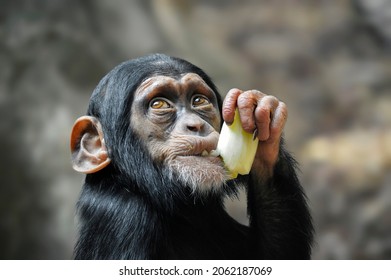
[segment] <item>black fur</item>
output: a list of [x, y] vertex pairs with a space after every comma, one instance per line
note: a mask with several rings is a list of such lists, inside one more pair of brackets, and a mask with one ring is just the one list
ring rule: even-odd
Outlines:
[[[294, 161], [282, 147], [273, 178], [265, 186], [261, 181], [250, 174], [239, 179], [248, 185], [248, 200], [250, 220], [250, 227], [239, 224], [226, 213], [222, 202], [224, 194], [231, 191], [232, 186], [228, 184], [221, 193], [198, 194], [174, 181], [161, 172], [162, 168], [150, 159], [144, 146], [130, 128], [129, 124], [133, 94], [140, 83], [148, 77], [160, 74], [174, 77], [191, 72], [199, 74], [215, 92], [219, 96], [217, 89], [208, 76], [199, 68], [183, 60], [163, 55], [151, 55], [120, 64], [103, 78], [93, 93], [87, 115], [96, 116], [101, 122], [112, 162], [108, 167], [96, 173], [87, 175], [78, 204], [78, 213], [80, 220], [80, 231], [74, 254], [75, 259], [251, 259], [255, 258], [272, 259], [310, 259], [312, 236], [312, 223], [303, 192], [295, 173]], [[218, 97], [220, 109], [222, 104], [221, 98]]]

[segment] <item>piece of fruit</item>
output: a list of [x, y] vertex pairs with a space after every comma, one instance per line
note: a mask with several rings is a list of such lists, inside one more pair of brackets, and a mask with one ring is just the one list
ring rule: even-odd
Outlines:
[[238, 110], [236, 109], [233, 123], [229, 126], [225, 123], [223, 124], [218, 143], [216, 150], [216, 153], [221, 156], [232, 178], [236, 178], [238, 174], [244, 175], [249, 174], [256, 154], [258, 143], [258, 139], [253, 139], [253, 134], [247, 132], [243, 130]]

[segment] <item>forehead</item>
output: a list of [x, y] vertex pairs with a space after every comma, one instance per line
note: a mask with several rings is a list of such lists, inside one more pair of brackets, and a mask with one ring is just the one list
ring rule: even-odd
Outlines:
[[142, 82], [135, 92], [135, 98], [140, 98], [145, 95], [154, 92], [161, 90], [171, 90], [177, 92], [200, 91], [198, 92], [206, 94], [211, 94], [215, 95], [215, 93], [199, 75], [195, 73], [187, 73], [178, 77], [173, 77], [169, 76], [159, 75], [148, 78]]

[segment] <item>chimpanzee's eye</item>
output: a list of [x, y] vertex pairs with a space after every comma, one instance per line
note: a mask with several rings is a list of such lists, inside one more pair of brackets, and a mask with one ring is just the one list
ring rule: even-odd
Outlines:
[[165, 100], [164, 99], [156, 98], [157, 99], [153, 99], [150, 103], [150, 108], [155, 109], [166, 109], [171, 107], [169, 103]]
[[210, 102], [206, 97], [199, 95], [197, 95], [193, 97], [192, 102], [192, 106], [195, 107], [199, 107], [207, 105], [211, 104], [210, 103]]

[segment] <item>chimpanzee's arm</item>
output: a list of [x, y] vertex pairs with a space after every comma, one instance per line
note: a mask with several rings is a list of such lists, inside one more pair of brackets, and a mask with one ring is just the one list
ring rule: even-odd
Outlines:
[[273, 174], [268, 180], [261, 177], [255, 172], [250, 173], [248, 189], [248, 209], [250, 217], [250, 222], [252, 239], [251, 241], [256, 247], [254, 254], [254, 258], [270, 259], [310, 259], [313, 230], [310, 213], [307, 207], [306, 199], [299, 181], [297, 177], [295, 168], [296, 162], [286, 150], [281, 145], [278, 160], [274, 168]]

